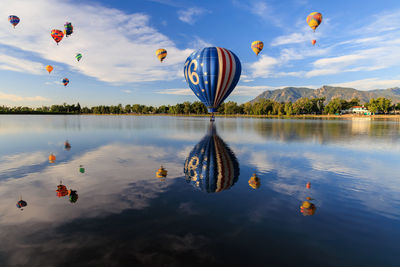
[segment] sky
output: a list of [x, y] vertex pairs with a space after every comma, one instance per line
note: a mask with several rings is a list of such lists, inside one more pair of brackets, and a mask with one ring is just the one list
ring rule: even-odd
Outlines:
[[[242, 75], [236, 88], [227, 100], [243, 103], [252, 99], [264, 91], [291, 86], [303, 86], [316, 89], [324, 85], [351, 87], [361, 90], [383, 89], [400, 86], [400, 2], [396, 0], [347, 0], [327, 1], [293, 0], [201, 0], [132, 0], [128, 1], [100, 0], [84, 1], [68, 0], [0, 0], [0, 17], [5, 18], [0, 25], [0, 105], [13, 106], [37, 106], [79, 102], [82, 106], [129, 104], [141, 104], [157, 106], [198, 100], [184, 80], [183, 69], [185, 60], [193, 51], [210, 46], [224, 47], [235, 53], [240, 59], [242, 66]], [[50, 34], [52, 29], [62, 29], [65, 21], [70, 21], [74, 27], [74, 33], [56, 45]], [[314, 33], [306, 22], [307, 14], [316, 11], [322, 13], [323, 21]], [[250, 47], [254, 40], [264, 41], [264, 49], [257, 57]], [[160, 64], [154, 52], [159, 48], [165, 48], [168, 52], [167, 58]], [[14, 30], [8, 20], [8, 15], [17, 15], [21, 20]], [[66, 88], [61, 82], [65, 76], [71, 81]], [[46, 64], [55, 68], [50, 75], [45, 69]], [[79, 63], [75, 58], [76, 53], [82, 53], [83, 57]], [[314, 47], [310, 42], [314, 39], [318, 40]]]

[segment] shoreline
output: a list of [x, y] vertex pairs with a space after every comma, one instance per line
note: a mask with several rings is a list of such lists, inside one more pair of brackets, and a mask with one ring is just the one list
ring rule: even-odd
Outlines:
[[[347, 119], [366, 120], [383, 119], [396, 120], [400, 120], [400, 114], [395, 114], [391, 115], [387, 114], [371, 115], [357, 115], [353, 114], [335, 115], [313, 115], [309, 114], [299, 115], [257, 115], [235, 114], [214, 114], [215, 117], [230, 118], [248, 118], [281, 119], [342, 119], [349, 120]], [[211, 114], [165, 114], [161, 113], [157, 114], [138, 114], [134, 113], [124, 114], [104, 114], [82, 113], [79, 114], [65, 113], [5, 113], [0, 113], [0, 117], [2, 115], [70, 115], [75, 116], [79, 115], [92, 116], [160, 116], [183, 117], [205, 117], [209, 118]]]

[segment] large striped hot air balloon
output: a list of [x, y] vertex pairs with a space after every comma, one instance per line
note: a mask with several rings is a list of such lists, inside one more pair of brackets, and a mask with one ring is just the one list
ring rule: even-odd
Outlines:
[[262, 41], [254, 41], [253, 43], [252, 41], [251, 48], [257, 56], [258, 56], [258, 55], [262, 50], [264, 45]]
[[13, 26], [15, 29], [15, 27], [20, 21], [19, 17], [14, 15], [10, 15], [8, 19], [9, 21]]
[[239, 164], [234, 154], [230, 149], [218, 135], [213, 123], [211, 123], [207, 135], [193, 148], [185, 162], [184, 170], [186, 181], [202, 191], [209, 193], [219, 192], [231, 188], [237, 181], [240, 173]]
[[160, 61], [160, 62], [164, 62], [163, 61], [166, 57], [167, 56], [167, 52], [166, 50], [161, 48], [161, 49], [156, 50], [156, 55]]
[[232, 52], [224, 48], [216, 47], [207, 47], [191, 54], [187, 59], [184, 66], [184, 75], [187, 82], [194, 93], [205, 105], [210, 113], [216, 112], [221, 103], [225, 100], [234, 89], [240, 79], [241, 69], [241, 64], [239, 58]]
[[51, 35], [54, 40], [57, 44], [58, 46], [58, 44], [62, 39], [64, 35], [62, 31], [60, 30], [54, 29], [51, 31]]

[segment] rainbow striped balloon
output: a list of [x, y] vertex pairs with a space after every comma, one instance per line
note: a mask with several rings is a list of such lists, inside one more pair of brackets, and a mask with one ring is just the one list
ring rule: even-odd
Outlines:
[[15, 29], [15, 27], [20, 21], [19, 17], [14, 15], [10, 15], [8, 19], [9, 21], [13, 26]]

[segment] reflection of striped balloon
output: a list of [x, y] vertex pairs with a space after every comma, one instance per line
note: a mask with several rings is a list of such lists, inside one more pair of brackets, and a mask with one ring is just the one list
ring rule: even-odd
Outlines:
[[251, 47], [254, 52], [257, 56], [260, 53], [263, 48], [263, 42], [261, 41], [254, 41], [251, 45]]
[[62, 31], [54, 29], [51, 31], [51, 35], [54, 40], [57, 44], [58, 46], [58, 44], [62, 39], [64, 35]]
[[210, 193], [215, 192], [219, 192], [231, 188], [238, 179], [239, 173], [240, 171], [238, 162], [234, 154], [224, 142], [217, 134], [214, 125], [211, 125], [208, 133], [193, 149], [186, 160], [184, 170], [187, 182], [192, 183], [195, 187], [199, 188], [203, 191]]
[[195, 94], [203, 103], [208, 108], [208, 112], [216, 112], [221, 103], [226, 99], [233, 90], [240, 79], [241, 69], [241, 63], [237, 56], [232, 52], [224, 48], [216, 47], [208, 47], [191, 54], [185, 62], [184, 71], [185, 78], [191, 89]]
[[77, 61], [79, 62], [82, 57], [82, 54], [78, 53], [76, 56]]
[[309, 26], [315, 31], [315, 29], [319, 26], [322, 21], [322, 14], [318, 12], [312, 12], [312, 13], [308, 15], [306, 20]]
[[156, 55], [161, 62], [164, 62], [162, 61], [166, 58], [167, 54], [167, 51], [164, 49], [159, 49], [156, 51]]
[[19, 17], [18, 17], [14, 15], [10, 15], [8, 19], [9, 21], [13, 26], [15, 29], [15, 27], [20, 21]]

